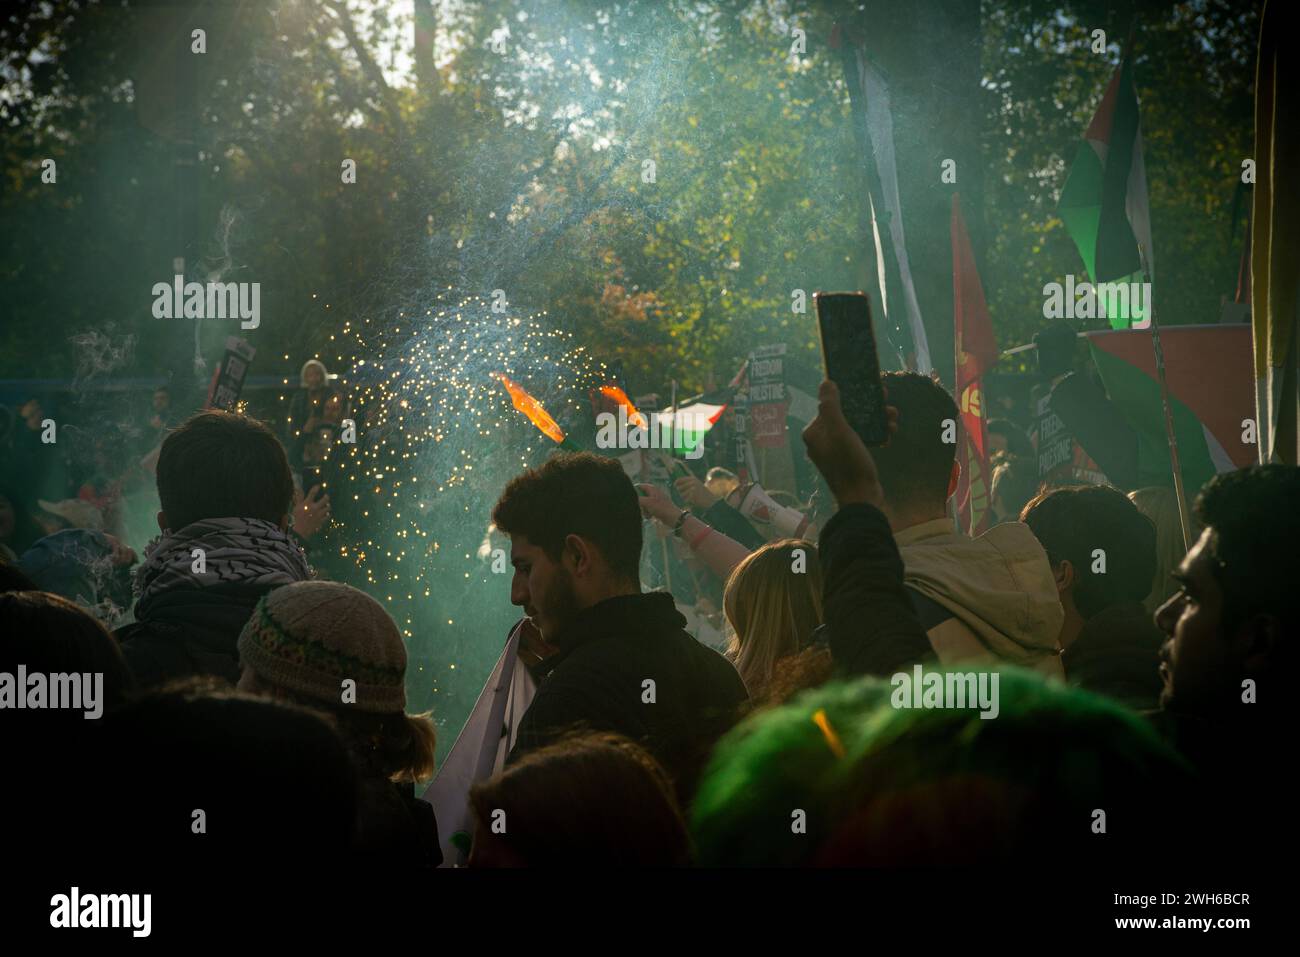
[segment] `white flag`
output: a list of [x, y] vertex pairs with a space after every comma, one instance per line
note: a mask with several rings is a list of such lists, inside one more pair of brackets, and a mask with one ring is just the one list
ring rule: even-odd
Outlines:
[[928, 375], [932, 368], [928, 343], [919, 308], [907, 253], [901, 208], [888, 88], [884, 78], [868, 61], [860, 48], [856, 53], [860, 80], [864, 94], [868, 134], [871, 140], [881, 183], [883, 202], [890, 216], [889, 227], [900, 274], [905, 304], [914, 345], [917, 371]]
[[514, 743], [520, 721], [535, 695], [536, 685], [527, 669], [519, 663], [518, 654], [521, 629], [524, 618], [512, 630], [506, 646], [463, 728], [422, 798], [434, 807], [445, 868], [466, 863], [473, 826], [467, 802], [471, 786], [501, 770]]

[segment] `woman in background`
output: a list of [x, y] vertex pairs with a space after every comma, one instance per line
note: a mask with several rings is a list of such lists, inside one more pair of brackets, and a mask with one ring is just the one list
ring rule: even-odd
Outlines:
[[786, 539], [765, 545], [749, 555], [737, 565], [727, 581], [724, 596], [724, 612], [734, 634], [725, 656], [736, 666], [754, 702], [765, 698], [779, 662], [804, 650], [810, 643], [812, 634], [823, 622], [822, 597], [823, 579], [816, 546], [810, 541]]
[[319, 359], [311, 359], [303, 364], [300, 374], [300, 388], [291, 401], [286, 433], [286, 440], [292, 456], [291, 461], [294, 465], [301, 463], [303, 446], [307, 437], [324, 424], [340, 425], [347, 412], [347, 399], [343, 392], [329, 381], [327, 369]]

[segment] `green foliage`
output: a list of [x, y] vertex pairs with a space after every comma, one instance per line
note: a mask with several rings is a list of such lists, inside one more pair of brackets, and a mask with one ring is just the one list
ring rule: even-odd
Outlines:
[[[149, 288], [184, 254], [191, 271], [262, 282], [265, 322], [254, 338], [264, 358], [323, 353], [345, 317], [388, 314], [422, 303], [431, 289], [450, 286], [480, 295], [500, 287], [521, 310], [544, 310], [601, 355], [621, 355], [636, 389], [658, 389], [669, 373], [700, 389], [728, 375], [752, 346], [779, 340], [814, 358], [813, 317], [790, 312], [791, 290], [860, 286], [875, 264], [858, 221], [861, 159], [851, 137], [841, 63], [827, 42], [838, 4], [630, 2], [607, 5], [483, 2], [433, 10], [438, 43], [413, 69], [414, 23], [384, 3], [333, 2], [281, 5], [274, 14], [242, 5], [213, 10], [70, 2], [36, 5], [3, 25], [4, 121], [3, 375], [68, 375], [74, 331], [111, 322], [136, 336], [135, 372], [187, 367], [195, 335], [187, 323], [164, 327], [149, 315]], [[980, 108], [962, 121], [979, 137], [983, 202], [967, 209], [1000, 344], [1023, 342], [1041, 326], [1041, 285], [1082, 267], [1054, 211], [1058, 189], [1115, 62], [1124, 26], [1097, 3], [982, 3], [982, 88], [955, 92]], [[1242, 159], [1249, 155], [1257, 3], [1197, 2], [1149, 4], [1137, 21], [1135, 48], [1156, 244], [1158, 306], [1167, 321], [1211, 321], [1237, 273], [1231, 211]], [[896, 121], [909, 234], [933, 353], [950, 352], [951, 301], [944, 287], [947, 192], [907, 193], [910, 171], [955, 132], [930, 129], [900, 106]], [[932, 15], [881, 20], [871, 42], [923, 53], [911, 71], [888, 57], [901, 104], [952, 55]], [[199, 344], [210, 355], [230, 329], [207, 326]], [[208, 30], [208, 54], [188, 52], [191, 26]], [[1103, 57], [1088, 45], [1093, 26], [1106, 28], [1111, 46]], [[39, 183], [42, 158], [58, 161], [58, 186]], [[807, 31], [807, 53], [791, 57], [791, 27]], [[357, 184], [339, 182], [343, 157], [358, 162]], [[655, 161], [655, 183], [642, 182], [643, 161]]]

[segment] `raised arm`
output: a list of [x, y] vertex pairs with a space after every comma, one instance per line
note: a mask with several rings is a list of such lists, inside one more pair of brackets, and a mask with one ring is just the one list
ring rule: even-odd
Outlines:
[[732, 571], [750, 552], [748, 548], [676, 505], [663, 489], [649, 485], [641, 485], [637, 487], [641, 496], [640, 503], [643, 512], [673, 530], [709, 568], [725, 582]]
[[[844, 419], [836, 386], [828, 381], [821, 385], [818, 415], [802, 433], [810, 458], [825, 478], [839, 508], [822, 532], [819, 548], [824, 574], [823, 605], [832, 656], [838, 667], [849, 674], [889, 675], [906, 663], [917, 661], [931, 650], [929, 642], [904, 589], [903, 563], [883, 509], [885, 501], [874, 462], [865, 445]], [[896, 431], [896, 411], [890, 408], [889, 432]]]

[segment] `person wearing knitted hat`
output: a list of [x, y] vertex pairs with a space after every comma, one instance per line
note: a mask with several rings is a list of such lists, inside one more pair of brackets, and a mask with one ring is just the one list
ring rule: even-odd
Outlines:
[[429, 715], [407, 715], [405, 690], [406, 652], [397, 624], [378, 602], [356, 588], [337, 582], [309, 581], [282, 586], [262, 597], [236, 643], [242, 668], [239, 689], [326, 710], [333, 718], [358, 768], [362, 792], [359, 797], [356, 843], [357, 852], [420, 866], [436, 866], [442, 860], [432, 806], [415, 798], [411, 784], [432, 774], [436, 736]]

